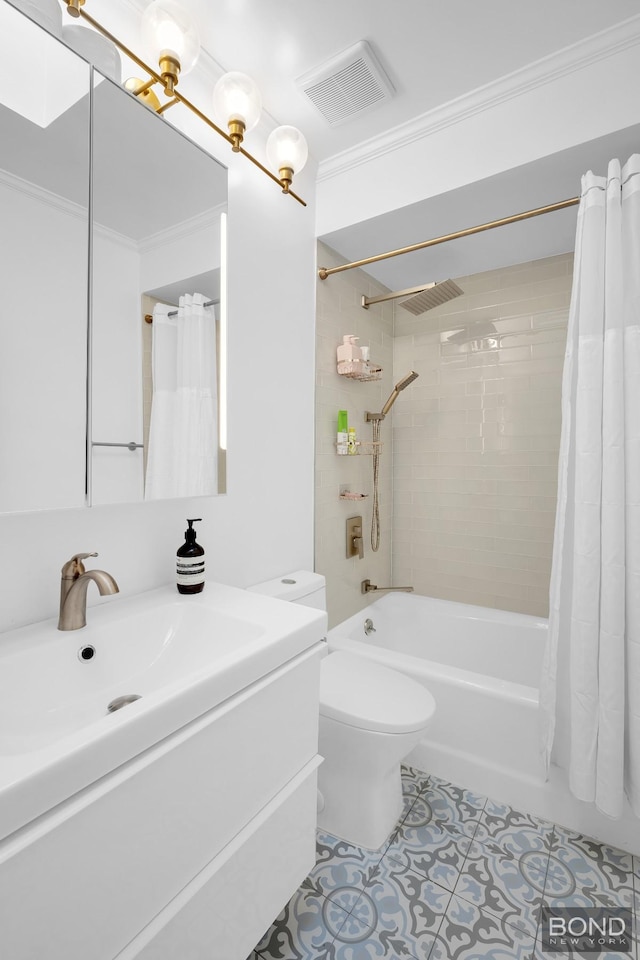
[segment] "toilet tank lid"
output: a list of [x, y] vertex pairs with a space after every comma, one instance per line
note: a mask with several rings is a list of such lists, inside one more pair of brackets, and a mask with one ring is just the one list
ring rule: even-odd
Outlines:
[[247, 588], [250, 591], [288, 601], [295, 601], [324, 589], [325, 585], [325, 576], [313, 572], [302, 570], [298, 570], [291, 573], [284, 574], [280, 577], [253, 585]]
[[429, 691], [416, 681], [394, 670], [362, 657], [343, 651], [338, 651], [324, 658], [321, 665], [320, 704], [321, 715], [355, 727], [374, 731], [399, 734], [417, 731], [427, 725], [435, 709], [435, 701]]

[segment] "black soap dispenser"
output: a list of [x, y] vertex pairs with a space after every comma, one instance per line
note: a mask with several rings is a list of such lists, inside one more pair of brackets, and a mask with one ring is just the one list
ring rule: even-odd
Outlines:
[[180, 594], [195, 594], [203, 591], [205, 579], [205, 551], [196, 541], [196, 532], [192, 526], [194, 522], [201, 522], [201, 518], [187, 519], [188, 528], [185, 532], [185, 542], [177, 551], [176, 557], [177, 561], [177, 589]]

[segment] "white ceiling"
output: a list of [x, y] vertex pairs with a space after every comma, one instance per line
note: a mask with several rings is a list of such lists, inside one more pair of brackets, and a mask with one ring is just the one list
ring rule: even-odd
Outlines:
[[[384, 135], [387, 131], [634, 17], [639, 17], [638, 0], [536, 0], [535, 4], [508, 0], [416, 0], [325, 0], [321, 3], [294, 3], [288, 0], [184, 0], [199, 20], [203, 46], [221, 70], [238, 69], [253, 75], [262, 92], [265, 109], [279, 123], [293, 123], [305, 132], [313, 158], [324, 166], [342, 152]], [[579, 194], [581, 174], [591, 167], [600, 171], [612, 155], [624, 159], [640, 146], [640, 128], [633, 128], [603, 142], [594, 142], [458, 190], [337, 231], [322, 238], [350, 261]], [[392, 289], [399, 289], [436, 279], [460, 276], [573, 249], [576, 208], [395, 259], [366, 269]], [[341, 125], [332, 128], [296, 86], [296, 78], [316, 68], [358, 40], [367, 40], [390, 78], [396, 93], [391, 101]], [[134, 0], [142, 9], [147, 0]]]
[[[495, 80], [639, 13], [638, 0], [499, 0], [324, 0], [320, 2], [279, 0], [181, 0], [198, 18], [203, 46], [223, 70], [241, 70], [251, 75], [261, 88], [265, 109], [280, 123], [292, 123], [305, 132], [313, 156], [319, 162]], [[387, 104], [333, 129], [304, 95], [298, 91], [295, 80], [361, 39], [368, 41], [396, 89], [396, 96]], [[148, 0], [135, 0], [142, 9]]]

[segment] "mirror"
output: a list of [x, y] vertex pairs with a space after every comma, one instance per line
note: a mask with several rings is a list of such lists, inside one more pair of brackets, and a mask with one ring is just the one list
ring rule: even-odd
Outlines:
[[0, 86], [0, 267], [2, 287], [0, 366], [0, 513], [81, 506], [85, 503], [87, 335], [87, 287], [89, 244], [89, 114], [90, 68], [85, 62], [3, 0], [0, 0], [0, 53], [5, 80]]
[[90, 503], [97, 504], [225, 492], [224, 353], [225, 348], [224, 305], [221, 301], [221, 262], [227, 198], [227, 171], [208, 154], [122, 88], [94, 71], [93, 110], [93, 221], [90, 432], [89, 451]]

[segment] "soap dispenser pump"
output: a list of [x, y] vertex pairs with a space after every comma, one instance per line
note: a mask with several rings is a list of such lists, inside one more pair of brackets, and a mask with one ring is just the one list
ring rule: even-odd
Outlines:
[[204, 549], [196, 541], [196, 532], [193, 528], [193, 522], [201, 522], [201, 518], [187, 519], [188, 528], [185, 532], [185, 542], [177, 551], [176, 557], [177, 563], [177, 591], [182, 594], [195, 594], [200, 592], [204, 589], [205, 571]]

